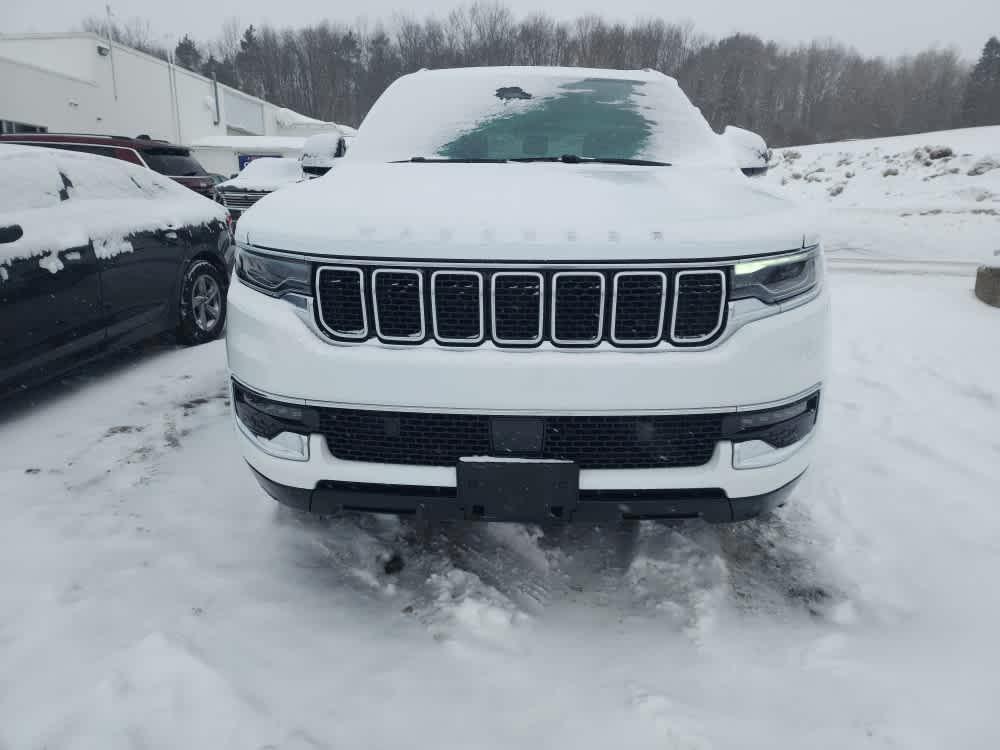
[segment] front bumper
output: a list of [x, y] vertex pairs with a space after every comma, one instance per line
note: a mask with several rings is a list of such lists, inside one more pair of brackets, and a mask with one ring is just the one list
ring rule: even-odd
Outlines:
[[723, 523], [747, 520], [763, 515], [784, 504], [801, 477], [797, 476], [778, 489], [748, 497], [728, 499], [722, 491], [689, 490], [603, 491], [582, 491], [572, 511], [555, 514], [541, 501], [533, 512], [514, 516], [492, 512], [487, 506], [463, 506], [456, 504], [455, 487], [428, 487], [324, 481], [312, 489], [280, 484], [263, 475], [250, 464], [251, 468], [260, 485], [275, 500], [291, 508], [322, 515], [335, 515], [348, 511], [392, 514], [430, 520], [458, 521], [467, 520], [536, 523], [565, 521], [582, 522], [608, 522], [626, 520], [664, 520], [683, 521], [700, 519], [710, 523]]
[[[396, 346], [374, 343], [340, 345], [324, 339], [309, 325], [310, 311], [258, 293], [235, 281], [230, 287], [227, 349], [231, 373], [238, 382], [267, 397], [293, 404], [354, 409], [514, 415], [643, 415], [752, 410], [790, 401], [814, 391], [825, 381], [829, 359], [829, 300], [826, 292], [794, 309], [744, 325], [715, 346], [703, 350], [631, 351], [602, 347], [582, 352], [542, 347], [529, 351], [510, 351], [486, 345], [465, 351], [436, 345]], [[266, 453], [241, 427], [237, 431], [244, 456], [269, 494], [288, 505], [324, 515], [349, 510], [410, 514], [430, 518], [537, 521], [654, 518], [732, 521], [753, 517], [782, 503], [809, 465], [815, 432], [780, 454], [779, 460], [736, 469], [734, 442], [721, 439], [707, 464], [680, 468], [582, 469], [579, 473], [579, 494], [573, 507], [557, 516], [541, 497], [536, 507], [518, 517], [456, 501], [457, 472], [453, 466], [405, 465], [346, 460], [333, 456], [322, 434], [308, 435], [308, 460], [289, 460]]]

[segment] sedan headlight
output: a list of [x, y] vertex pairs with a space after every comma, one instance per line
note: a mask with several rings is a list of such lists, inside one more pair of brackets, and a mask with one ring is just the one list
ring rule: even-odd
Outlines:
[[312, 296], [312, 271], [311, 264], [305, 261], [257, 252], [240, 247], [236, 257], [235, 272], [237, 277], [248, 286], [256, 290], [274, 297], [280, 297], [290, 294]]
[[767, 303], [777, 303], [805, 293], [813, 289], [818, 283], [821, 270], [820, 247], [814, 247], [803, 251], [786, 255], [754, 260], [741, 261], [734, 266], [733, 284], [731, 299], [755, 298]]

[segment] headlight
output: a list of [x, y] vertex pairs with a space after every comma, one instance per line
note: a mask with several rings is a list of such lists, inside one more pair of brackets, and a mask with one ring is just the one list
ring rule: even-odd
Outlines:
[[757, 298], [766, 303], [777, 303], [810, 291], [818, 284], [821, 258], [819, 247], [814, 247], [804, 251], [782, 256], [738, 262], [734, 267], [733, 284], [731, 299]]
[[279, 297], [292, 293], [307, 296], [312, 296], [311, 278], [312, 274], [311, 264], [305, 261], [255, 252], [240, 246], [237, 256], [235, 270], [237, 277], [245, 284], [270, 296]]

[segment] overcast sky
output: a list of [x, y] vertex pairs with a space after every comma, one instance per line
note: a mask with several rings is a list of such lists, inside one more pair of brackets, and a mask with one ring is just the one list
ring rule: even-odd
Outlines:
[[[691, 20], [698, 30], [715, 36], [742, 30], [790, 44], [828, 36], [848, 44], [867, 54], [892, 56], [936, 46], [955, 46], [964, 57], [976, 60], [988, 36], [1000, 33], [1000, 0], [852, 0], [639, 0], [547, 0], [507, 0], [506, 4], [519, 15], [541, 10], [562, 18], [593, 12], [618, 20], [654, 15], [673, 21]], [[348, 22], [367, 17], [369, 22], [390, 18], [397, 11], [420, 15], [430, 12], [442, 14], [463, 2], [455, 0], [111, 0], [112, 11], [121, 19], [136, 17], [149, 20], [154, 30], [171, 42], [186, 32], [199, 39], [213, 38], [224, 19], [235, 16], [243, 24], [268, 22], [280, 26], [297, 26], [325, 19]], [[105, 13], [102, 0], [0, 0], [0, 33], [73, 30], [83, 16]]]

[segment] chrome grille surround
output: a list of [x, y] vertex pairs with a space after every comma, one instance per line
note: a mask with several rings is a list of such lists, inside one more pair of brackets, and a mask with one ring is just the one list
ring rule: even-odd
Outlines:
[[[550, 340], [557, 345], [582, 346], [588, 346], [597, 344], [602, 340], [604, 332], [604, 312], [606, 305], [606, 282], [604, 274], [596, 271], [560, 271], [553, 274], [552, 279], [552, 285], [550, 317]], [[599, 280], [599, 292], [596, 336], [588, 338], [560, 338], [557, 333], [558, 315], [559, 283], [561, 279], [595, 278]]]
[[[666, 308], [668, 285], [666, 272], [658, 271], [637, 270], [635, 271], [621, 271], [614, 274], [612, 282], [613, 287], [611, 323], [609, 337], [612, 344], [631, 346], [655, 345], [663, 339], [664, 332], [663, 328]], [[617, 337], [617, 331], [620, 287], [619, 282], [629, 278], [644, 278], [658, 278], [661, 285], [659, 312], [655, 336], [646, 338], [637, 338]]]
[[[478, 271], [457, 270], [436, 270], [431, 275], [431, 308], [434, 337], [437, 341], [447, 344], [472, 345], [481, 344], [486, 335], [485, 326], [485, 318], [483, 301], [484, 293], [484, 275]], [[437, 299], [437, 281], [439, 277], [450, 277], [471, 277], [477, 279], [478, 297], [478, 321], [477, 336], [470, 338], [445, 337], [439, 330], [439, 307]]]
[[[376, 333], [380, 339], [390, 342], [418, 342], [423, 340], [426, 336], [423, 274], [419, 269], [391, 268], [378, 268], [372, 272], [372, 299], [373, 313]], [[414, 276], [417, 280], [419, 316], [419, 324], [415, 333], [408, 335], [388, 334], [383, 331], [380, 310], [378, 283], [379, 277], [391, 274], [402, 276]]]
[[337, 328], [324, 318], [323, 304], [317, 304], [317, 313], [322, 327], [340, 338], [358, 340], [363, 340], [369, 337], [369, 326], [366, 296], [365, 274], [360, 268], [348, 266], [322, 266], [317, 269], [317, 286], [321, 284], [320, 279], [324, 273], [334, 273], [357, 274], [360, 294], [358, 302], [360, 309], [362, 324], [361, 330], [343, 330]]
[[[542, 273], [535, 271], [500, 271], [492, 274], [491, 281], [491, 324], [493, 341], [501, 345], [530, 346], [540, 344], [544, 337], [545, 279]], [[537, 334], [530, 338], [509, 338], [501, 337], [497, 332], [497, 280], [505, 278], [537, 278], [538, 288]]]
[[[682, 344], [699, 344], [709, 341], [721, 330], [725, 319], [724, 315], [728, 296], [727, 283], [727, 274], [721, 269], [690, 269], [677, 272], [674, 277], [673, 291], [673, 302], [671, 309], [670, 340]], [[683, 285], [683, 279], [694, 276], [714, 276], [718, 276], [720, 282], [719, 305], [714, 327], [705, 334], [697, 336], [678, 336], [676, 332], [680, 297]]]

